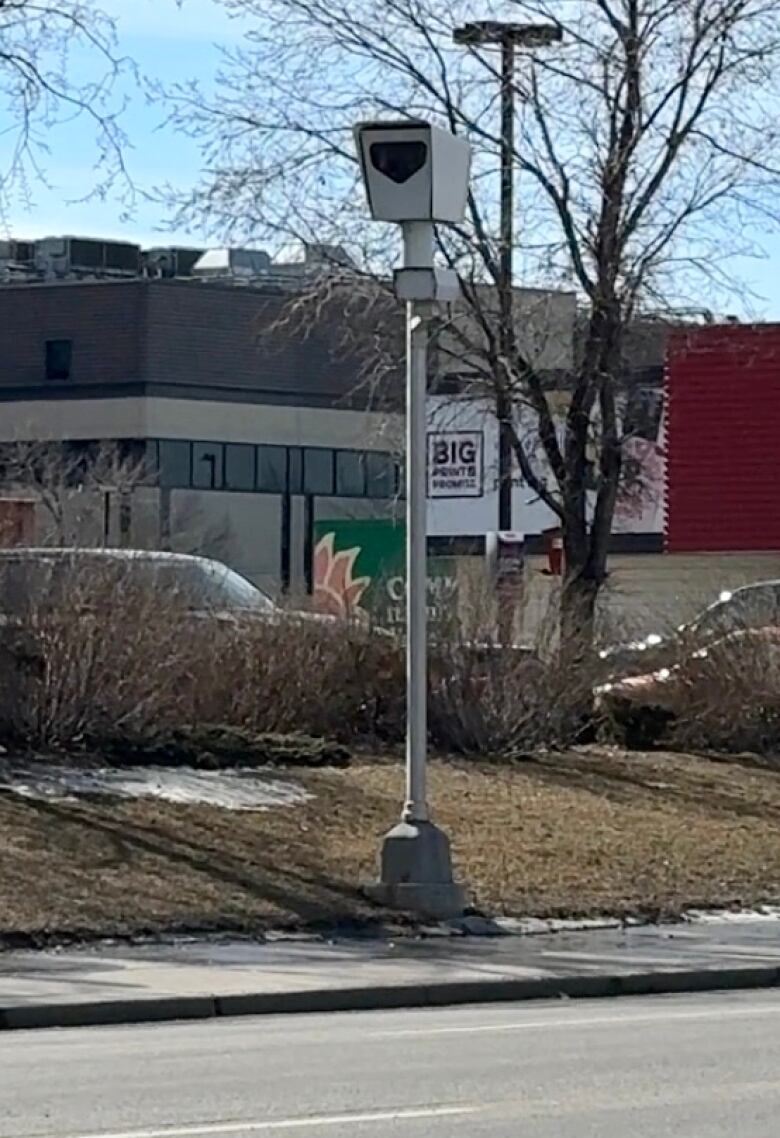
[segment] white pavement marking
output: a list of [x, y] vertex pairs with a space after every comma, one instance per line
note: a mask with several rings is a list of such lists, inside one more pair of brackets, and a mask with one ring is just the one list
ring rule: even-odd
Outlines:
[[377, 1122], [392, 1122], [475, 1114], [480, 1108], [476, 1106], [454, 1106], [446, 1107], [416, 1108], [357, 1114], [312, 1116], [302, 1118], [258, 1121], [211, 1123], [181, 1127], [171, 1127], [75, 1135], [71, 1138], [207, 1138], [211, 1136], [234, 1135], [248, 1135], [256, 1133], [319, 1127], [345, 1126]]
[[602, 1017], [585, 1017], [520, 1021], [504, 1023], [446, 1027], [406, 1029], [369, 1033], [368, 1038], [417, 1037], [457, 1034], [483, 1034], [520, 1031], [535, 1029], [601, 1026], [615, 1027], [624, 1024], [720, 1019], [733, 1017], [770, 1016], [780, 1015], [780, 1002], [775, 1005], [739, 1008], [722, 1008], [698, 1011], [674, 1012], [658, 1009], [652, 1014], [633, 1014]]

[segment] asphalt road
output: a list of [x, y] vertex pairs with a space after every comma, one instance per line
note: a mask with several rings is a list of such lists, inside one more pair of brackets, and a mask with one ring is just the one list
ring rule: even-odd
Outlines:
[[460, 1009], [227, 1020], [135, 1028], [99, 1028], [0, 1035], [0, 1138], [243, 1138], [311, 1134], [313, 1138], [518, 1138], [664, 1138], [777, 1138], [780, 1113], [780, 992], [679, 998], [546, 1003]]

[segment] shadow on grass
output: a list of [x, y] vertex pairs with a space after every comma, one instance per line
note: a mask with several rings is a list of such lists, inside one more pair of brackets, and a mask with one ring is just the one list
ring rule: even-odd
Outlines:
[[[722, 772], [724, 764], [716, 763], [711, 756], [681, 756], [675, 762], [653, 753], [647, 762], [642, 754], [629, 752], [625, 757], [615, 758], [596, 754], [572, 754], [552, 755], [528, 762], [523, 768], [529, 777], [570, 789], [578, 788], [607, 797], [620, 804], [638, 805], [637, 791], [649, 798], [674, 804], [714, 816], [731, 815], [780, 825], [780, 773], [752, 762], [732, 762], [734, 780], [731, 788], [725, 788], [720, 780], [712, 781], [715, 770]], [[740, 777], [742, 773], [752, 776], [763, 774], [767, 780], [767, 790], [776, 801], [755, 801], [747, 796], [754, 787], [747, 787]], [[690, 770], [685, 769], [686, 762], [690, 762]], [[708, 773], [707, 763], [712, 764]]]
[[[188, 887], [194, 910], [198, 902], [198, 880], [204, 882], [202, 912], [192, 912], [193, 926], [231, 928], [267, 925], [293, 926], [370, 918], [373, 907], [360, 893], [360, 882], [341, 875], [333, 831], [316, 816], [327, 811], [328, 802], [315, 802], [310, 813], [305, 806], [280, 809], [264, 814], [233, 814], [194, 807], [182, 808], [138, 801], [131, 804], [101, 799], [76, 802], [25, 800], [26, 828], [45, 833], [48, 846], [60, 847], [59, 856], [66, 858], [78, 849], [78, 861], [83, 864], [85, 847], [92, 862], [85, 871], [85, 889], [100, 895], [100, 870], [119, 869], [127, 874], [127, 900], [121, 915], [107, 910], [103, 920], [104, 932], [112, 925], [162, 929], [173, 923], [182, 910], [173, 897], [168, 923], [159, 905], [153, 916], [143, 913], [143, 894], [133, 896], [133, 874], [137, 862], [148, 856], [162, 860], [159, 872], [162, 877], [168, 866], [193, 877]], [[350, 817], [358, 827], [362, 818], [375, 816], [386, 804], [350, 783]], [[222, 884], [227, 895], [221, 906], [217, 890]], [[247, 902], [244, 914], [241, 894]]]

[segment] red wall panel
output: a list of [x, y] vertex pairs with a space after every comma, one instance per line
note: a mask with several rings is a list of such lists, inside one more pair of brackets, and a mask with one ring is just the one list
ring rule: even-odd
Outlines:
[[667, 479], [666, 496], [666, 548], [671, 552], [780, 550], [780, 325], [728, 325], [693, 329], [677, 333], [670, 342], [667, 355], [666, 406]]

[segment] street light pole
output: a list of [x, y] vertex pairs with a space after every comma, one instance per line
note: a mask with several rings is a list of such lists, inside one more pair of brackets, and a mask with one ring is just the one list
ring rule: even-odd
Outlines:
[[[474, 47], [483, 46], [499, 47], [501, 51], [500, 222], [500, 247], [497, 285], [499, 297], [499, 349], [502, 357], [501, 382], [496, 395], [496, 415], [498, 426], [498, 531], [513, 531], [512, 486], [513, 448], [512, 440], [513, 405], [510, 393], [511, 371], [515, 332], [513, 302], [514, 207], [515, 95], [514, 75], [517, 46], [531, 48], [545, 46], [561, 40], [562, 32], [558, 25], [536, 24], [519, 24], [495, 21], [477, 21], [456, 29], [453, 36], [455, 44]], [[511, 594], [501, 597], [499, 615], [499, 626], [504, 642], [510, 642], [514, 620], [514, 606]]]
[[514, 196], [513, 173], [514, 141], [514, 87], [515, 41], [511, 35], [505, 35], [501, 42], [501, 154], [500, 221], [499, 304], [500, 318], [499, 343], [504, 365], [504, 379], [499, 392], [496, 408], [499, 428], [499, 506], [498, 531], [512, 531], [512, 439], [511, 435], [512, 403], [508, 390], [510, 378], [508, 364], [512, 354], [514, 331], [513, 302], [513, 220]]

